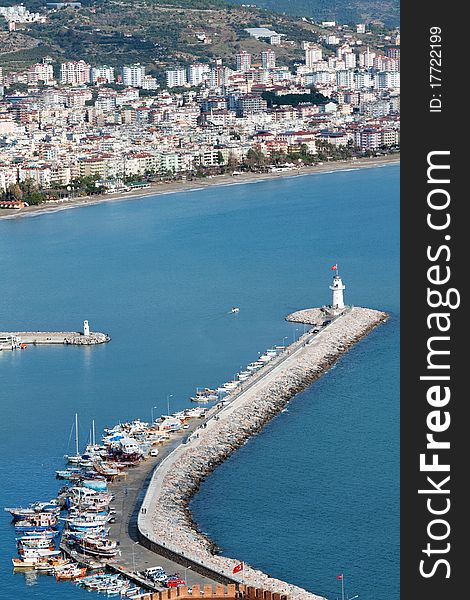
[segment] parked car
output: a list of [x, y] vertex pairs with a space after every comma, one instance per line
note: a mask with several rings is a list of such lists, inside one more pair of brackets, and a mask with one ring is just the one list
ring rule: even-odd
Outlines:
[[153, 580], [157, 580], [158, 577], [162, 577], [163, 575], [163, 579], [167, 578], [167, 576], [162, 566], [155, 566], [157, 567], [147, 568], [144, 572], [143, 570], [143, 575], [148, 578]]
[[181, 578], [177, 577], [172, 577], [168, 578], [163, 582], [166, 588], [167, 587], [168, 588], [177, 587], [181, 585], [185, 585], [185, 580]]

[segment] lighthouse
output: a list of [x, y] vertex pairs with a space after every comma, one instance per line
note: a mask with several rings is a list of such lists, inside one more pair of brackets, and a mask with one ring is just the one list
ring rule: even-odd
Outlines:
[[343, 292], [346, 286], [343, 283], [338, 271], [338, 266], [336, 263], [332, 268], [335, 272], [332, 283], [329, 287], [330, 290], [332, 290], [332, 301], [331, 308], [335, 311], [342, 311], [345, 307], [343, 296]]
[[90, 331], [89, 324], [88, 320], [84, 320], [83, 325], [83, 334], [84, 336], [88, 336], [90, 335]]

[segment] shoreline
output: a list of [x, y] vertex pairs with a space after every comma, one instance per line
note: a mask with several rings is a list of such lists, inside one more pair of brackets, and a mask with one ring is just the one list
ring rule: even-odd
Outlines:
[[[234, 576], [231, 570], [242, 561], [217, 554], [217, 544], [199, 530], [190, 510], [190, 502], [198, 491], [201, 483], [223, 462], [252, 436], [258, 433], [295, 395], [309, 386], [331, 368], [340, 356], [389, 317], [385, 312], [355, 307], [341, 317], [337, 318], [317, 335], [305, 334], [293, 345], [287, 357], [252, 386], [234, 398], [213, 418], [207, 423], [209, 427], [191, 436], [187, 443], [178, 447], [155, 469], [144, 498], [138, 520], [139, 541], [145, 546], [161, 553], [166, 553], [191, 565], [193, 569], [211, 569], [234, 582], [286, 595], [295, 600], [321, 600], [320, 596], [292, 584], [278, 580], [246, 564], [240, 575]], [[287, 320], [309, 324], [318, 322], [319, 309], [308, 309], [288, 315]], [[168, 526], [173, 523], [174, 531]]]
[[335, 161], [316, 166], [308, 166], [293, 170], [271, 173], [245, 173], [238, 175], [225, 174], [187, 181], [180, 180], [166, 183], [162, 182], [152, 184], [146, 191], [104, 194], [95, 196], [89, 196], [67, 200], [51, 204], [43, 204], [35, 206], [26, 207], [20, 210], [10, 209], [0, 209], [0, 220], [5, 220], [36, 216], [58, 212], [69, 209], [111, 202], [131, 200], [140, 200], [148, 197], [203, 190], [215, 186], [241, 185], [280, 178], [305, 176], [315, 174], [322, 174], [378, 167], [400, 163], [400, 154], [393, 154], [380, 157], [365, 158], [354, 160]]

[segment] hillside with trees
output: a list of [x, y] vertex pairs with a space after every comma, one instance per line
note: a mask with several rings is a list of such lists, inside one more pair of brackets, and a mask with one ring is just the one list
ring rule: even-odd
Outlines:
[[[138, 62], [147, 66], [149, 73], [156, 73], [169, 66], [177, 64], [185, 65], [195, 61], [207, 62], [218, 56], [229, 66], [234, 66], [234, 55], [242, 49], [259, 57], [261, 51], [269, 47], [268, 43], [249, 36], [245, 29], [252, 27], [268, 27], [283, 35], [284, 44], [275, 47], [278, 63], [290, 66], [304, 59], [301, 41], [316, 41], [323, 31], [319, 26], [296, 17], [279, 14], [255, 8], [230, 5], [223, 0], [83, 0], [81, 9], [69, 8], [48, 12], [48, 22], [24, 25], [16, 34], [22, 36], [17, 51], [10, 47], [2, 57], [2, 64], [5, 70], [19, 70], [47, 56], [55, 62], [82, 59], [92, 64], [107, 64], [113, 66]], [[43, 0], [25, 0], [24, 4], [32, 10], [44, 10]], [[3, 3], [17, 3], [12, 0], [3, 0]]]

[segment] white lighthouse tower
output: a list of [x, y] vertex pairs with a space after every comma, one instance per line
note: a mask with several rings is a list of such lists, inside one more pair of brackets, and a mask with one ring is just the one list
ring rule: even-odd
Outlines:
[[338, 271], [338, 266], [336, 263], [332, 268], [335, 272], [332, 284], [329, 288], [332, 292], [332, 302], [331, 307], [332, 311], [336, 314], [342, 312], [345, 307], [343, 295], [343, 290], [344, 292], [346, 286], [343, 283]]
[[90, 335], [90, 331], [89, 324], [88, 320], [84, 320], [83, 325], [83, 334], [84, 336], [88, 336]]

